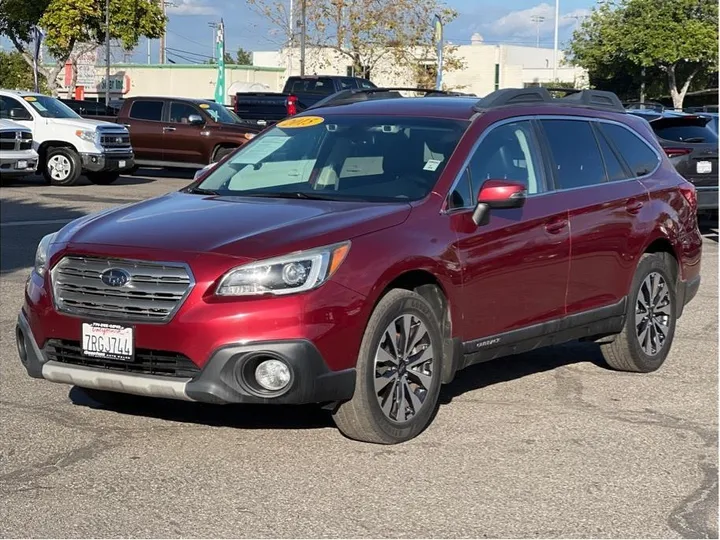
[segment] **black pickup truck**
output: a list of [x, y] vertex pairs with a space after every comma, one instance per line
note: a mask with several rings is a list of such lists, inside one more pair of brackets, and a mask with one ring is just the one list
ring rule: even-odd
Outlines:
[[375, 84], [366, 79], [333, 75], [313, 75], [309, 76], [292, 76], [288, 78], [281, 93], [260, 92], [238, 93], [231, 99], [234, 112], [245, 122], [262, 128], [272, 125], [285, 118], [301, 112], [307, 108], [328, 96], [344, 90], [362, 88], [376, 88]]

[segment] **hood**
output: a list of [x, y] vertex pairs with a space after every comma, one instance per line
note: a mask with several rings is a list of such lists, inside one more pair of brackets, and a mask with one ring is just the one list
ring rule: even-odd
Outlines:
[[105, 121], [82, 118], [64, 118], [60, 119], [46, 119], [51, 121], [55, 125], [67, 126], [73, 128], [82, 129], [95, 128], [99, 126], [106, 126], [124, 129], [123, 127], [113, 123]]
[[6, 119], [0, 119], [0, 130], [8, 130], [10, 129], [14, 131], [31, 131], [30, 129], [16, 122]]
[[270, 199], [205, 196], [176, 192], [142, 202], [115, 208], [81, 218], [69, 224], [59, 232], [56, 241], [73, 245], [87, 245], [120, 246], [142, 250], [158, 250], [191, 253], [210, 253], [235, 257], [257, 259], [338, 242], [400, 224], [408, 217], [412, 207], [408, 203], [386, 204], [286, 199]]

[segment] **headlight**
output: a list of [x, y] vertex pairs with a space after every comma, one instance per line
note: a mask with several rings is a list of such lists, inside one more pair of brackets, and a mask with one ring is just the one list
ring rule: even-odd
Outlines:
[[271, 294], [276, 295], [290, 294], [314, 289], [329, 279], [343, 262], [350, 248], [350, 241], [343, 243], [291, 254], [286, 256], [255, 262], [233, 269], [223, 277], [216, 291], [217, 296], [251, 296]]
[[77, 130], [75, 133], [78, 137], [88, 142], [95, 143], [96, 141], [96, 131], [82, 130]]
[[54, 240], [56, 233], [52, 233], [43, 237], [38, 245], [35, 256], [34, 271], [43, 277], [47, 269], [48, 257], [48, 253], [50, 245]]

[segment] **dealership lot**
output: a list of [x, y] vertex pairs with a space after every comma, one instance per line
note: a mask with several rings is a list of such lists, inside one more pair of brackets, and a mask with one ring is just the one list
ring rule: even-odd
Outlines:
[[388, 448], [344, 440], [327, 415], [313, 408], [214, 407], [139, 399], [124, 406], [102, 409], [79, 389], [28, 379], [17, 358], [14, 342], [15, 317], [21, 305], [23, 288], [38, 240], [77, 216], [171, 191], [187, 184], [192, 176], [144, 171], [144, 175], [125, 178], [111, 186], [46, 187], [39, 179], [4, 185], [0, 190], [2, 250], [0, 313], [0, 534], [4, 537], [70, 536], [317, 537], [333, 536], [372, 537], [716, 537], [718, 533], [717, 437], [718, 277], [717, 228], [704, 227], [703, 285], [679, 323], [673, 352], [661, 371], [647, 376], [612, 372], [602, 365], [596, 347], [585, 343], [558, 347], [470, 368], [443, 391], [439, 415], [427, 431], [409, 443]]

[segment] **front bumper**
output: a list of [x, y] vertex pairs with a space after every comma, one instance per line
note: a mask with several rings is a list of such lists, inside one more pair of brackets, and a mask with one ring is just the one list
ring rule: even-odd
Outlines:
[[132, 169], [135, 165], [134, 153], [130, 152], [125, 152], [121, 153], [81, 153], [82, 167], [84, 171], [95, 172], [120, 172]]
[[[239, 403], [271, 404], [304, 404], [342, 401], [352, 398], [355, 386], [355, 369], [337, 371], [330, 370], [315, 346], [308, 340], [285, 340], [238, 345], [230, 344], [215, 351], [195, 377], [177, 377], [153, 375], [91, 367], [50, 359], [47, 350], [38, 346], [25, 314], [21, 312], [17, 320], [16, 337], [19, 356], [27, 372], [31, 377], [89, 388], [139, 395], [218, 404]], [[291, 381], [285, 389], [278, 393], [264, 392], [252, 379], [253, 368], [261, 359], [269, 357], [282, 360], [289, 366], [292, 374]]]
[[34, 152], [29, 154], [5, 152], [0, 157], [0, 173], [3, 177], [18, 176], [23, 176], [36, 173], [38, 163], [38, 155]]

